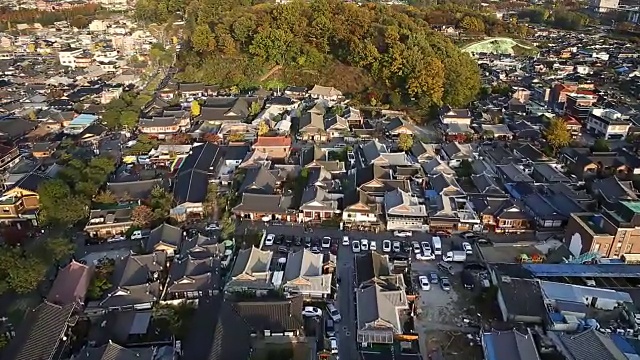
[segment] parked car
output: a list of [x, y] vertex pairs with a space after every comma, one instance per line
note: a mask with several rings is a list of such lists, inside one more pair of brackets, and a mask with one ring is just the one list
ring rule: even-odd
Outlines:
[[436, 232], [432, 234], [435, 236], [442, 237], [446, 238], [451, 236], [451, 232], [443, 230], [439, 230], [441, 231], [436, 231]]
[[426, 291], [430, 290], [430, 283], [428, 278], [426, 277], [428, 276], [419, 276], [419, 281], [421, 289], [421, 290]]
[[331, 244], [331, 238], [329, 237], [323, 237], [321, 243], [322, 248], [330, 248]]
[[314, 254], [318, 254], [322, 252], [321, 251], [319, 247], [318, 246], [314, 246], [311, 248], [311, 252]]
[[354, 240], [351, 245], [352, 247], [352, 251], [355, 253], [359, 253], [361, 250], [360, 242], [358, 240]]
[[399, 237], [410, 237], [412, 236], [412, 232], [410, 231], [406, 231], [398, 230], [393, 232], [394, 236]]
[[264, 245], [267, 246], [272, 246], [274, 243], [275, 239], [275, 235], [273, 234], [268, 234], [265, 239]]
[[471, 244], [467, 242], [463, 242], [462, 245], [463, 250], [465, 251], [467, 255], [471, 255], [473, 254], [473, 250]]
[[294, 245], [297, 246], [302, 246], [302, 238], [299, 236], [295, 236], [294, 239]]
[[435, 272], [430, 272], [428, 275], [429, 279], [431, 283], [436, 284], [439, 282], [439, 277], [437, 273]]
[[108, 239], [107, 242], [117, 242], [126, 240], [126, 237], [122, 235], [117, 235]]
[[431, 260], [435, 260], [436, 256], [431, 252], [425, 252], [423, 251], [422, 253], [416, 254], [416, 259], [419, 260], [423, 260], [427, 261]]
[[401, 244], [404, 252], [409, 253], [411, 253], [413, 248], [412, 247], [411, 243], [410, 243], [407, 241], [401, 241]]
[[279, 235], [277, 235], [274, 242], [277, 245], [281, 245], [283, 244], [285, 240], [285, 236], [281, 234]]
[[322, 310], [319, 308], [311, 306], [305, 306], [302, 312], [302, 316], [309, 317], [321, 317], [322, 315]]
[[443, 277], [441, 278], [440, 279], [440, 283], [442, 290], [446, 291], [450, 291], [451, 289], [451, 285], [448, 277]]
[[375, 240], [371, 240], [369, 244], [369, 249], [372, 251], [377, 251], [377, 242]]
[[397, 253], [401, 251], [401, 243], [398, 241], [394, 241], [393, 244], [393, 252]]
[[420, 244], [416, 241], [413, 241], [411, 244], [414, 254], [419, 254], [421, 252], [421, 248]]
[[491, 285], [489, 278], [489, 274], [485, 271], [483, 271], [479, 273], [479, 281], [482, 287], [485, 288], [489, 288]]
[[430, 253], [432, 252], [431, 248], [431, 244], [428, 241], [424, 241], [420, 243], [420, 245], [422, 249], [423, 253]]
[[342, 241], [342, 245], [347, 246], [350, 244], [350, 240], [348, 236], [346, 234], [344, 237], [343, 235]]
[[383, 252], [391, 252], [392, 248], [392, 242], [389, 240], [383, 240], [382, 244], [382, 248]]
[[304, 246], [305, 248], [309, 248], [311, 247], [312, 239], [310, 236], [306, 236], [304, 240]]
[[325, 332], [327, 337], [330, 337], [335, 336], [335, 325], [333, 320], [331, 319], [326, 319], [325, 328]]
[[482, 237], [479, 237], [472, 240], [478, 245], [488, 246], [492, 246], [493, 244], [493, 243], [490, 239]]
[[337, 338], [333, 337], [332, 336], [329, 340], [331, 352], [331, 354], [338, 354], [338, 345]]
[[332, 244], [330, 249], [330, 253], [337, 256], [338, 252], [338, 245], [336, 244]]
[[211, 223], [207, 225], [206, 224], [205, 230], [208, 231], [214, 231], [219, 230], [221, 229], [218, 223], [216, 222], [212, 223]]
[[132, 233], [131, 237], [131, 240], [140, 240], [149, 237], [150, 233], [150, 231], [148, 230], [136, 230]]
[[330, 303], [328, 303], [327, 306], [327, 310], [329, 314], [329, 315], [333, 320], [335, 322], [340, 322], [341, 320], [341, 316], [334, 304]]
[[361, 239], [360, 241], [361, 249], [364, 251], [368, 251], [369, 249], [369, 243], [368, 239]]
[[479, 236], [475, 233], [470, 231], [466, 231], [459, 234], [462, 238], [467, 239], [471, 239], [476, 238]]

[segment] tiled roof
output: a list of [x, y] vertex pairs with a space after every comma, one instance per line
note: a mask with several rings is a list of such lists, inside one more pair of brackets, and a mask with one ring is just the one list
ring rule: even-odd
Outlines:
[[247, 302], [239, 302], [232, 304], [236, 311], [246, 322], [249, 326], [252, 332], [261, 332], [265, 330], [270, 330], [273, 332], [296, 331], [301, 331], [303, 324], [301, 316], [302, 310], [302, 297], [298, 296], [289, 300], [273, 301]]
[[79, 263], [75, 261], [71, 261], [68, 265], [59, 272], [52, 286], [47, 298], [52, 303], [63, 305], [78, 302], [83, 303], [91, 279], [92, 269], [86, 265]]
[[281, 136], [275, 137], [269, 137], [261, 136], [263, 137], [259, 137], [253, 147], [278, 146], [291, 146], [292, 141], [290, 137]]
[[62, 336], [67, 329], [69, 325], [74, 324], [76, 319], [73, 314], [76, 309], [76, 304], [72, 303], [64, 306], [55, 305], [47, 302], [44, 302], [27, 314], [25, 319], [16, 333], [16, 336], [2, 352], [0, 357], [4, 360], [30, 360], [51, 359], [57, 351]]

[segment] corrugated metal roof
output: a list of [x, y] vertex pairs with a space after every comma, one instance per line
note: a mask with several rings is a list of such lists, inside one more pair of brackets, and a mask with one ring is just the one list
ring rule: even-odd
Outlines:
[[536, 277], [640, 277], [640, 265], [622, 264], [522, 264], [523, 268], [527, 269]]

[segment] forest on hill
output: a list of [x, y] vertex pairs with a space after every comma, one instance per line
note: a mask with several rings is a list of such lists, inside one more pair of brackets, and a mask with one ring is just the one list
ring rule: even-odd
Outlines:
[[[462, 106], [474, 99], [480, 88], [480, 74], [476, 62], [468, 55], [460, 51], [449, 38], [433, 30], [429, 20], [433, 13], [430, 9], [407, 6], [389, 6], [372, 3], [361, 5], [334, 0], [294, 1], [285, 5], [244, 3], [231, 0], [141, 0], [137, 2], [136, 14], [139, 19], [162, 21], [174, 13], [182, 13], [186, 20], [185, 29], [186, 41], [179, 57], [180, 79], [243, 88], [259, 85], [261, 77], [276, 67], [275, 77], [281, 79], [283, 84], [310, 85], [317, 83], [338, 88], [374, 105], [384, 102], [394, 105], [412, 103], [423, 109], [441, 105]], [[439, 14], [456, 17], [462, 28], [479, 32], [486, 31], [486, 18], [460, 12]]]

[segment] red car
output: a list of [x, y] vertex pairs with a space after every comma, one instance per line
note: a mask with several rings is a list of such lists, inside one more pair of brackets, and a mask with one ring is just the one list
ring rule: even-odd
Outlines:
[[337, 256], [338, 252], [338, 245], [336, 244], [332, 244], [330, 249], [330, 253]]

